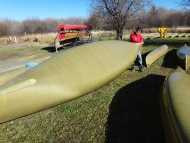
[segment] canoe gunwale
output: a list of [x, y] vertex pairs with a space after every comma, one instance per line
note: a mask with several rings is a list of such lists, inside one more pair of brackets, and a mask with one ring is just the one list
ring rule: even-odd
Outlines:
[[189, 54], [185, 54], [185, 56], [180, 56], [179, 54], [179, 50], [184, 48], [184, 47], [188, 47], [190, 50], [190, 47], [189, 46], [185, 44], [185, 45], [182, 46], [182, 47], [178, 48], [177, 53], [176, 51], [177, 58], [181, 68], [185, 70], [187, 70], [190, 66], [190, 52]]
[[[165, 134], [167, 143], [168, 142], [175, 143], [185, 143], [190, 141], [189, 131], [190, 127], [187, 120], [185, 116], [188, 112], [188, 109], [185, 109], [186, 105], [180, 105], [180, 104], [183, 100], [182, 98], [186, 99], [184, 95], [188, 92], [183, 93], [181, 93], [181, 91], [183, 92], [182, 87], [184, 86], [183, 81], [188, 78], [188, 82], [190, 79], [186, 76], [188, 76], [184, 70], [180, 67], [178, 65], [177, 69], [174, 70], [165, 78], [164, 83], [161, 90], [160, 91], [160, 103], [161, 115]], [[179, 115], [183, 115], [184, 116], [179, 116]], [[188, 103], [183, 103], [185, 104], [189, 103], [187, 102]], [[186, 125], [186, 127], [183, 126]]]
[[158, 59], [164, 55], [168, 52], [168, 46], [167, 45], [163, 45], [153, 50], [149, 53], [148, 54], [146, 57], [146, 59], [145, 59], [147, 67], [148, 67]]

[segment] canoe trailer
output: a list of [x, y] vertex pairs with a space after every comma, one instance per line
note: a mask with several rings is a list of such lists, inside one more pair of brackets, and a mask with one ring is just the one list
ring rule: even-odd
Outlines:
[[[92, 40], [92, 38], [90, 30], [92, 30], [92, 27], [85, 25], [77, 25], [65, 24], [61, 24], [59, 25], [58, 26], [58, 33], [54, 41], [55, 49], [57, 53], [58, 53], [57, 49], [62, 47], [65, 48], [64, 46], [69, 44], [73, 44], [73, 46], [76, 46], [74, 45], [86, 42], [91, 42]], [[57, 39], [58, 37], [59, 41], [57, 43]]]

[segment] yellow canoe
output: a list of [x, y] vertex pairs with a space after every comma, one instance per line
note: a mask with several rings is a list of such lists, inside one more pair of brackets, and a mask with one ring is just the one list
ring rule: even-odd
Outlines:
[[156, 60], [168, 52], [168, 46], [167, 45], [163, 45], [159, 47], [152, 51], [147, 55], [145, 60], [146, 62], [147, 67], [148, 67]]
[[13, 70], [0, 73], [0, 86], [12, 79], [17, 76], [31, 68], [32, 67], [26, 67], [24, 68], [20, 68]]
[[34, 55], [32, 56], [30, 56], [22, 58], [16, 58], [9, 60], [11, 59], [5, 60], [1, 60], [0, 63], [0, 74], [6, 72], [8, 72], [14, 70], [20, 69], [26, 67], [26, 65], [27, 63], [33, 61], [31, 62], [40, 63], [44, 61], [50, 57], [38, 58]]
[[169, 74], [166, 78], [164, 82], [163, 87], [160, 98], [161, 115], [162, 115], [163, 124], [166, 137], [167, 143], [189, 143], [190, 141], [190, 76], [183, 70], [179, 67], [178, 68]]
[[189, 68], [190, 64], [190, 47], [189, 46], [185, 44], [184, 46], [180, 47], [177, 51], [177, 56], [179, 63], [182, 69], [183, 68], [185, 70], [187, 70]]
[[2, 60], [0, 64], [1, 64], [0, 73], [0, 86], [17, 76], [26, 71], [30, 69], [32, 67], [26, 67], [28, 61], [31, 60], [35, 61], [36, 62], [40, 63], [49, 58], [50, 57], [41, 58], [37, 59], [37, 57], [33, 56], [29, 56], [29, 57], [17, 59], [11, 60], [4, 60], [4, 61]]
[[26, 115], [49, 108], [56, 105], [69, 101], [76, 98], [88, 93], [108, 83], [114, 79], [127, 69], [131, 64], [135, 61], [139, 47], [139, 44], [129, 42], [112, 40], [113, 41], [103, 41], [95, 42], [87, 44], [77, 47], [69, 49], [50, 58], [25, 72], [6, 83], [0, 86], [0, 123], [4, 122]]

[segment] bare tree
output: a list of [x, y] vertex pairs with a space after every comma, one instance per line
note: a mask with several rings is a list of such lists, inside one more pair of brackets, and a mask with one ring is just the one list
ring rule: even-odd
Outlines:
[[150, 10], [148, 17], [148, 21], [150, 26], [153, 27], [159, 27], [160, 23], [161, 24], [160, 20], [160, 16], [158, 10], [154, 4]]
[[9, 34], [9, 30], [6, 24], [1, 22], [0, 23], [0, 37], [3, 36], [8, 36]]
[[20, 31], [19, 30], [21, 23], [20, 21], [13, 20], [11, 25], [10, 26], [12, 30], [12, 34], [11, 32], [12, 36], [18, 36]]
[[77, 17], [71, 16], [73, 17], [66, 18], [64, 21], [65, 24], [84, 24], [85, 23], [87, 19], [82, 17]]
[[101, 21], [100, 16], [99, 18], [96, 14], [92, 14], [88, 19], [89, 20], [85, 23], [88, 25], [93, 26], [91, 27], [95, 30], [99, 30], [100, 29]]
[[60, 22], [59, 19], [49, 18], [48, 18], [44, 20], [44, 24], [45, 22], [46, 24], [45, 28], [46, 26], [46, 31], [47, 33], [52, 32], [57, 32], [57, 29], [58, 25], [62, 23], [60, 19]]
[[[142, 24], [140, 25], [144, 28], [148, 28], [149, 24], [149, 10], [143, 10], [141, 13], [140, 12], [138, 17], [140, 18], [133, 20], [131, 23], [130, 21], [130, 25], [134, 25], [132, 29], [135, 29], [133, 28], [137, 27], [137, 24], [138, 26], [140, 22]], [[133, 22], [134, 20], [135, 22], [135, 24], [133, 24]]]
[[14, 35], [13, 27], [14, 23], [15, 23], [17, 22], [10, 20], [12, 19], [4, 18], [6, 19], [2, 19], [0, 22], [1, 24], [0, 31], [0, 35], [11, 36], [13, 33]]
[[20, 35], [25, 34], [23, 33], [30, 34], [32, 33], [32, 21], [29, 19], [24, 19], [26, 20], [22, 21], [22, 25], [21, 23], [19, 30], [20, 28]]
[[190, 11], [185, 11], [183, 14], [185, 18], [184, 21], [184, 26], [190, 26]]
[[138, 18], [135, 16], [137, 16], [136, 14], [141, 11], [147, 6], [150, 4], [151, 4], [151, 0], [92, 0], [92, 4], [90, 6], [93, 10], [92, 9], [93, 13], [95, 11], [101, 15], [101, 17], [107, 18], [107, 19], [112, 26], [115, 31], [116, 31], [117, 35], [117, 40], [122, 40], [122, 37], [125, 25], [126, 25], [126, 23], [133, 19]]
[[190, 0], [176, 0], [176, 3], [181, 7], [189, 11], [190, 9]]

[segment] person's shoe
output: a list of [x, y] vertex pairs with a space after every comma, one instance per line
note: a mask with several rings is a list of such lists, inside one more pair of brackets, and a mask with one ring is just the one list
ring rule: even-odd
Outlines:
[[144, 72], [143, 68], [144, 67], [140, 68], [140, 72]]
[[132, 66], [131, 71], [134, 72], [135, 70], [134, 66], [133, 68]]

